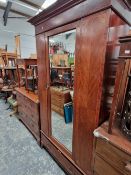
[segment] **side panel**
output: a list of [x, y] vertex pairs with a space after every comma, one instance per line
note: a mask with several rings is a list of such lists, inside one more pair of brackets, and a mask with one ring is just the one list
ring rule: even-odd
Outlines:
[[129, 30], [129, 26], [114, 12], [112, 11], [110, 19], [109, 33], [108, 38], [106, 56], [106, 60], [104, 77], [103, 94], [101, 110], [101, 116], [103, 116], [106, 118], [108, 118], [110, 114], [110, 111], [112, 103], [113, 96], [114, 90], [115, 80], [116, 76], [116, 72], [118, 64], [118, 60], [120, 48], [120, 44], [118, 40], [119, 37], [127, 35]]
[[108, 29], [111, 9], [104, 11], [82, 19], [79, 33], [77, 33], [78, 40], [79, 40], [77, 48], [76, 59], [75, 79], [74, 110], [74, 118], [73, 153], [73, 158], [77, 164], [81, 169], [87, 173], [91, 171], [91, 166], [93, 150], [93, 131], [98, 125], [101, 100], [103, 77], [104, 68], [105, 60], [106, 46], [108, 35]]
[[47, 72], [46, 59], [46, 55], [45, 50], [46, 52], [45, 46], [45, 42], [46, 44], [45, 38], [43, 34], [39, 34], [41, 35], [37, 35], [36, 39], [37, 47], [38, 66], [38, 88], [40, 104], [40, 113], [41, 125], [41, 129], [45, 134], [46, 135], [48, 136], [49, 132], [48, 124], [47, 107], [48, 107], [47, 102]]

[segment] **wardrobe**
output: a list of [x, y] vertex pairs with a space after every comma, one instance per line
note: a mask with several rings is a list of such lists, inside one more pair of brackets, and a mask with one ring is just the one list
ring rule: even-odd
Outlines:
[[[93, 165], [94, 161], [93, 156], [93, 148], [94, 150], [93, 141], [94, 139], [93, 132], [99, 125], [109, 117], [114, 89], [115, 79], [120, 45], [117, 38], [123, 36], [128, 33], [131, 22], [131, 16], [130, 9], [124, 1], [120, 0], [58, 0], [57, 2], [36, 16], [28, 21], [35, 26], [38, 63], [38, 86], [40, 105], [40, 122], [41, 146], [47, 149], [49, 152], [68, 174], [75, 175], [80, 175], [84, 174], [89, 175], [93, 174]], [[73, 127], [72, 146], [72, 150], [68, 149], [52, 135], [51, 103], [50, 63], [49, 58], [49, 39], [58, 35], [63, 35], [63, 33], [75, 30], [75, 57], [74, 84], [73, 91], [74, 89], [73, 106]]]

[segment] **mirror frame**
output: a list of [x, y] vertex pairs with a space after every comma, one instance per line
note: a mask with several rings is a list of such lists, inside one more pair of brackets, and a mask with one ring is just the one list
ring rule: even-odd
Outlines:
[[[73, 121], [73, 125], [72, 142], [72, 152], [69, 150], [54, 137], [52, 135], [52, 129], [51, 112], [51, 101], [50, 84], [50, 71], [49, 54], [49, 37], [62, 33], [72, 30], [76, 29], [76, 37], [75, 48], [77, 48], [77, 34], [79, 31], [79, 27], [80, 21], [79, 21], [69, 24], [63, 26], [49, 31], [45, 33], [46, 43], [46, 54], [45, 52], [46, 56], [46, 61], [47, 75], [47, 79], [48, 93], [47, 102], [48, 106], [47, 111], [48, 118], [49, 138], [50, 140], [60, 151], [61, 152], [65, 154], [65, 156], [68, 156], [68, 158], [72, 158], [73, 152], [74, 138], [73, 140], [74, 136], [74, 118]], [[77, 57], [76, 51], [75, 50], [75, 60]], [[74, 94], [74, 102], [75, 100], [75, 92]], [[75, 83], [75, 78], [74, 81]], [[74, 114], [75, 116], [75, 111]]]

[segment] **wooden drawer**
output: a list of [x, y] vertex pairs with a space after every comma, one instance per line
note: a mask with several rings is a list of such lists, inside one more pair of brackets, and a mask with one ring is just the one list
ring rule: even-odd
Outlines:
[[104, 160], [103, 159], [96, 155], [95, 159], [94, 174], [95, 175], [124, 175], [118, 171], [114, 167], [109, 164]]
[[[100, 139], [97, 139], [96, 147], [96, 151], [97, 155], [101, 155], [99, 156], [103, 159], [113, 167], [114, 167], [122, 173], [126, 175], [131, 175], [131, 172], [126, 169], [126, 165], [131, 163], [131, 155], [130, 155], [123, 151], [117, 148], [108, 142], [104, 140], [99, 138]], [[95, 162], [97, 162], [96, 160]], [[105, 174], [107, 175], [107, 173]]]
[[38, 125], [39, 121], [39, 112], [37, 111], [33, 112], [27, 108], [26, 110], [26, 108], [22, 106], [18, 106], [18, 111], [20, 115], [20, 112], [24, 113], [29, 119], [34, 120], [32, 121]]
[[32, 133], [36, 138], [39, 136], [39, 125], [35, 123], [34, 122], [34, 121], [29, 118], [24, 112], [19, 112], [19, 118], [26, 126]]
[[41, 141], [42, 143], [50, 153], [56, 160], [66, 171], [67, 172], [71, 175], [82, 175], [82, 173], [71, 163], [73, 162], [71, 162], [64, 156], [62, 152], [58, 150], [58, 148], [53, 145], [51, 141], [50, 143], [50, 139], [49, 141], [42, 133], [41, 136]]

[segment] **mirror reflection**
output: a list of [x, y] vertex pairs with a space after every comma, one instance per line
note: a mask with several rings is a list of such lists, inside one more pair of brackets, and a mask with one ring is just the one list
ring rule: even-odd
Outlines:
[[63, 145], [70, 151], [72, 151], [72, 144], [73, 122], [73, 105], [74, 83], [74, 79], [75, 57], [75, 46], [76, 34], [76, 30], [73, 30], [62, 33], [49, 37], [49, 48], [50, 70], [50, 81], [51, 87], [50, 85], [51, 99], [51, 114], [52, 136], [59, 142]]

